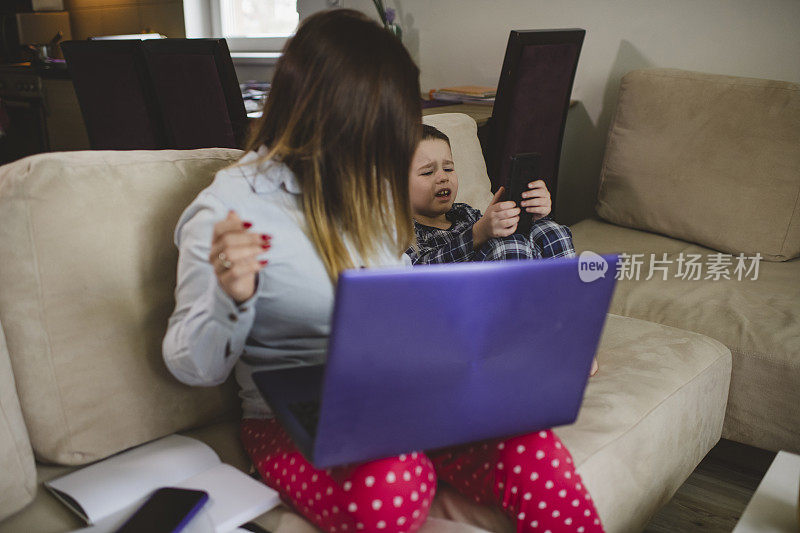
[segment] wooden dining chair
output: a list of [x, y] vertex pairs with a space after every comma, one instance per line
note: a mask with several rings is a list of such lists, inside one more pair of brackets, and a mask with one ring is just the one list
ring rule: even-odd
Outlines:
[[79, 103], [92, 150], [105, 150], [163, 149], [167, 147], [164, 129], [156, 104], [139, 40], [107, 40], [99, 41], [64, 41], [61, 46]]
[[144, 56], [155, 95], [158, 110], [163, 120], [167, 143], [170, 148], [183, 149], [214, 147], [243, 148], [248, 126], [243, 99], [228, 47], [225, 39], [155, 39], [141, 42]]
[[510, 168], [511, 157], [517, 153], [540, 153], [539, 169], [541, 177], [545, 177], [555, 207], [559, 162], [566, 119], [577, 65], [585, 33], [584, 29], [557, 29], [553, 30], [515, 30], [510, 33], [491, 118], [481, 132], [481, 140], [493, 191], [506, 184]]

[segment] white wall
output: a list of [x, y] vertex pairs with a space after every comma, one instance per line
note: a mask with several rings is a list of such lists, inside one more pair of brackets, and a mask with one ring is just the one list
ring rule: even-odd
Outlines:
[[[577, 27], [587, 29], [572, 96], [581, 102], [569, 115], [560, 171], [558, 207], [560, 220], [568, 224], [591, 214], [605, 139], [616, 97], [619, 79], [623, 73], [636, 68], [670, 67], [739, 76], [747, 76], [800, 82], [800, 0], [403, 0], [386, 0], [387, 5], [397, 7], [404, 32], [404, 42], [420, 66], [422, 89], [461, 84], [497, 85], [509, 30]], [[375, 16], [371, 0], [343, 0], [344, 7], [353, 7]]]

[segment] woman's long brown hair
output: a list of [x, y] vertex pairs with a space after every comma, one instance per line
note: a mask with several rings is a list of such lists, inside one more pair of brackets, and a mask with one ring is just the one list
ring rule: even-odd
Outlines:
[[305, 20], [286, 46], [278, 63], [262, 118], [251, 133], [247, 150], [268, 146], [268, 158], [285, 163], [296, 175], [302, 190], [302, 204], [309, 237], [316, 247], [331, 279], [335, 283], [341, 270], [356, 266], [347, 248], [348, 242], [366, 263], [388, 244], [398, 258], [414, 241], [408, 186], [409, 167], [420, 136], [421, 108], [418, 69], [399, 40], [359, 11], [338, 9], [316, 14]]

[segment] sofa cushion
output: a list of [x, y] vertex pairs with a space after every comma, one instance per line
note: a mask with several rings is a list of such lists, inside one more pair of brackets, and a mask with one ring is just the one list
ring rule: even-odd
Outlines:
[[[35, 489], [36, 497], [34, 503], [21, 512], [0, 523], [0, 533], [24, 532], [55, 533], [70, 531], [82, 527], [82, 521], [47, 490], [42, 483], [74, 471], [76, 467], [66, 466], [44, 465], [37, 465], [38, 485]], [[238, 438], [239, 421], [224, 421], [182, 433], [206, 443], [216, 451], [223, 461], [245, 471], [249, 471], [250, 465]], [[258, 522], [270, 531], [274, 530], [286, 508], [281, 506], [259, 518]]]
[[234, 161], [242, 153], [235, 150], [210, 149], [189, 151], [115, 152], [74, 152], [37, 155], [0, 167], [0, 319], [5, 330], [20, 400], [34, 452], [41, 461], [69, 464], [85, 464], [129, 447], [186, 428], [201, 425], [226, 414], [236, 416], [236, 398], [232, 387], [193, 388], [180, 384], [169, 374], [162, 360], [161, 343], [172, 308], [177, 256], [173, 241], [174, 225], [185, 206], [211, 181], [216, 171]]
[[449, 137], [456, 172], [459, 179], [459, 186], [456, 201], [468, 204], [474, 208], [484, 212], [492, 198], [491, 186], [481, 148], [477, 135], [477, 125], [473, 118], [461, 113], [443, 113], [423, 116], [423, 122], [440, 130]]
[[[84, 526], [79, 518], [44, 488], [43, 482], [62, 476], [74, 471], [76, 467], [65, 466], [39, 465], [37, 469], [38, 485], [33, 487], [36, 498], [27, 508], [5, 520], [0, 521], [0, 533], [34, 532], [41, 533], [61, 533], [74, 530]], [[213, 448], [223, 461], [245, 472], [252, 472], [251, 464], [243, 449], [239, 436], [239, 421], [225, 421], [181, 433], [200, 440]], [[312, 525], [283, 505], [279, 506], [252, 520], [266, 530], [278, 533], [313, 533], [317, 531]], [[440, 533], [444, 531], [463, 533], [481, 533], [481, 530], [463, 526], [447, 521], [438, 521], [433, 528], [428, 525], [422, 533]]]
[[720, 251], [751, 254], [759, 251], [766, 260], [785, 261], [800, 254], [800, 84], [766, 80], [713, 75], [666, 69], [629, 72], [621, 81], [616, 113], [609, 133], [596, 210], [603, 219], [624, 226], [656, 232], [703, 245]]
[[[554, 429], [571, 452], [577, 468], [594, 501], [607, 532], [641, 531], [658, 509], [666, 503], [720, 437], [731, 370], [730, 351], [720, 343], [702, 335], [649, 322], [609, 314], [597, 354], [600, 367], [597, 375], [590, 379], [578, 418], [574, 424]], [[453, 491], [446, 491], [437, 497], [431, 511], [433, 515], [468, 521], [492, 532], [513, 532], [511, 522], [495, 509], [475, 505]]]
[[[756, 281], [753, 272], [739, 280], [731, 274], [731, 279], [684, 280], [676, 277], [678, 257], [699, 254], [704, 264], [715, 251], [682, 241], [589, 219], [574, 225], [572, 229], [576, 249], [580, 252], [590, 250], [599, 253], [623, 252], [644, 254], [640, 280], [620, 279], [611, 306], [612, 312], [695, 331], [717, 339], [730, 348], [733, 356], [733, 374], [723, 437], [772, 450], [785, 449], [800, 453], [800, 349], [800, 259], [780, 263], [760, 261]], [[665, 252], [668, 263], [667, 279], [657, 271], [651, 280], [646, 280], [653, 253], [658, 261]], [[706, 277], [709, 271], [703, 270], [701, 277]]]
[[15, 382], [9, 359], [3, 330], [0, 325], [0, 473], [0, 520], [17, 511], [33, 500], [35, 494], [36, 476], [33, 455], [26, 428], [24, 423], [16, 390]]
[[[590, 382], [576, 423], [555, 430], [572, 453], [576, 466], [591, 494], [607, 532], [640, 531], [649, 519], [672, 495], [719, 438], [723, 420], [731, 367], [730, 351], [717, 341], [698, 334], [631, 318], [609, 315], [602, 336], [598, 353], [600, 371]], [[468, 523], [496, 533], [514, 531], [511, 520], [497, 507], [478, 505], [441, 483], [430, 512], [432, 517]], [[61, 532], [78, 526], [77, 521], [40, 485], [36, 500], [28, 509], [0, 524], [0, 533], [19, 531]], [[247, 471], [249, 464], [238, 439], [238, 423], [229, 421], [186, 433], [207, 443], [218, 452], [222, 460]], [[311, 533], [314, 529], [282, 505], [256, 520], [263, 526], [277, 533]], [[41, 480], [65, 473], [66, 468], [39, 467]], [[446, 526], [455, 531], [452, 524], [432, 521], [423, 531], [433, 533]]]

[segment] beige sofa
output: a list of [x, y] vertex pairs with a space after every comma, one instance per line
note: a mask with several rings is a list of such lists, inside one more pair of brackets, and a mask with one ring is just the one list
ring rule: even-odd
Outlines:
[[[0, 347], [0, 532], [60, 532], [81, 526], [77, 519], [42, 488], [42, 481], [124, 449], [178, 431], [207, 441], [226, 461], [246, 471], [250, 468], [237, 437], [237, 400], [233, 384], [204, 389], [185, 387], [172, 378], [161, 361], [161, 341], [172, 306], [177, 251], [172, 243], [173, 228], [183, 208], [211, 180], [214, 172], [232, 162], [241, 154], [230, 150], [56, 153], [36, 156], [0, 168], [0, 323], [5, 334]], [[555, 429], [569, 448], [609, 532], [636, 531], [663, 505], [720, 437], [730, 381], [731, 352], [717, 340], [685, 330], [609, 314], [599, 350], [600, 372], [590, 382], [577, 423]], [[491, 196], [474, 122], [465, 116], [444, 114], [425, 118], [450, 135], [462, 185], [458, 198], [483, 209]], [[495, 509], [470, 503], [445, 486], [441, 486], [425, 529], [429, 532], [476, 531], [468, 523], [488, 531], [513, 531], [511, 521]], [[313, 529], [283, 505], [257, 520], [271, 531], [294, 533]]]
[[[575, 248], [602, 253], [623, 252], [643, 262], [640, 279], [620, 279], [610, 311], [701, 333], [719, 340], [733, 351], [733, 371], [723, 437], [764, 448], [800, 452], [800, 250], [800, 84], [660, 69], [631, 72], [622, 80], [616, 113], [609, 134], [597, 202], [598, 217], [573, 225]], [[718, 257], [730, 280], [705, 267], [698, 280], [686, 279], [678, 271], [679, 258], [699, 255], [704, 266], [714, 264], [719, 253], [730, 254]], [[751, 268], [756, 252], [762, 256], [757, 272], [735, 271], [741, 253], [745, 268]], [[650, 265], [667, 266], [666, 275], [657, 269], [648, 281]], [[689, 279], [698, 275], [685, 269]]]

